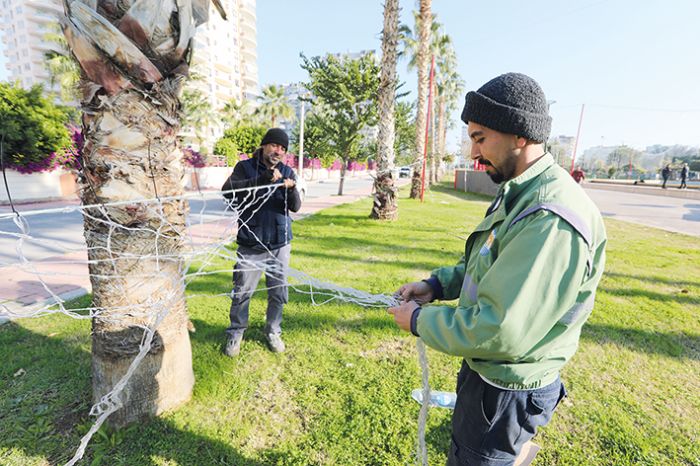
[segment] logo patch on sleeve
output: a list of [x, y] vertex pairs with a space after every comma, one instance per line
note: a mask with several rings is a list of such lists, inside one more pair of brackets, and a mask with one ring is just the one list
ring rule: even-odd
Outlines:
[[496, 238], [496, 234], [497, 230], [495, 227], [490, 233], [486, 241], [479, 251], [480, 256], [485, 256], [489, 254], [490, 250], [491, 247]]

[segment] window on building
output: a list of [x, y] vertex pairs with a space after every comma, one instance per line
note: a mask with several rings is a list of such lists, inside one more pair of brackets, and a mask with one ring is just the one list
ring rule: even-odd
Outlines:
[[24, 69], [28, 71], [30, 70], [30, 64], [26, 63], [24, 65]]

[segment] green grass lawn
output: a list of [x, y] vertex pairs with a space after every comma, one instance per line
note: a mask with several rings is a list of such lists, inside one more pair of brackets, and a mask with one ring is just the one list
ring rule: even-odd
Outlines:
[[[263, 337], [265, 296], [256, 294], [251, 307], [251, 324], [238, 359], [229, 359], [220, 354], [228, 319], [229, 298], [214, 296], [231, 290], [229, 272], [200, 277], [189, 286], [189, 309], [197, 330], [192, 339], [196, 385], [192, 401], [177, 411], [120, 432], [102, 431], [93, 439], [83, 464], [124, 465], [405, 465], [413, 462], [419, 405], [410, 399], [411, 390], [421, 385], [414, 337], [399, 331], [383, 309], [366, 309], [338, 302], [313, 307], [306, 294], [291, 293], [283, 325], [287, 352], [275, 355], [266, 349]], [[595, 311], [583, 331], [580, 348], [561, 376], [570, 392], [550, 424], [534, 439], [542, 448], [534, 465], [700, 465], [700, 239], [607, 219], [609, 240], [607, 269], [598, 291]], [[322, 280], [375, 293], [392, 293], [403, 282], [426, 277], [431, 269], [458, 261], [465, 238], [483, 215], [488, 202], [441, 187], [430, 192], [424, 205], [401, 196], [399, 221], [387, 224], [369, 220], [370, 200], [332, 208], [296, 223], [291, 266]], [[69, 459], [90, 425], [90, 322], [55, 316], [0, 325], [0, 465], [61, 464]], [[450, 411], [432, 409], [426, 435], [430, 465], [444, 464], [450, 436]], [[429, 350], [432, 389], [453, 391], [460, 360]], [[214, 263], [211, 270], [222, 269], [223, 263]], [[76, 304], [89, 304], [87, 296]]]

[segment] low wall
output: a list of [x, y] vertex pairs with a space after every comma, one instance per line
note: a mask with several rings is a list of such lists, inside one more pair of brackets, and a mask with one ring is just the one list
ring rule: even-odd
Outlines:
[[226, 180], [232, 172], [232, 168], [228, 167], [205, 167], [201, 168], [186, 168], [183, 180], [184, 187], [189, 190], [206, 189], [211, 189], [220, 190]]
[[[192, 190], [203, 189], [212, 189], [219, 190], [233, 171], [233, 167], [204, 167], [202, 168], [187, 168], [183, 180], [183, 187], [188, 190]], [[304, 177], [307, 181], [337, 179], [340, 177], [340, 170], [331, 170], [323, 168], [317, 169], [305, 168], [303, 173]], [[365, 170], [363, 171], [346, 171], [346, 178], [364, 177], [369, 172]]]
[[[74, 175], [62, 169], [58, 169], [50, 172], [44, 172], [28, 174], [22, 174], [13, 170], [6, 170], [5, 173], [12, 201], [21, 202], [77, 198], [77, 187]], [[5, 180], [0, 174], [0, 203], [6, 204], [9, 203], [5, 184]]]
[[494, 196], [497, 194], [499, 186], [493, 182], [486, 172], [482, 171], [467, 170], [459, 168], [455, 170], [454, 186], [456, 190]]

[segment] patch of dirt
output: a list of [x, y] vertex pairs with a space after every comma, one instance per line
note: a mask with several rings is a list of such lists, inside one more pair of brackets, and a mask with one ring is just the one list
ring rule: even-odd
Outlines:
[[389, 360], [404, 359], [412, 352], [414, 347], [413, 343], [410, 339], [402, 338], [396, 338], [380, 342], [382, 343], [374, 348], [368, 349], [359, 353], [359, 356], [365, 358], [382, 361]]

